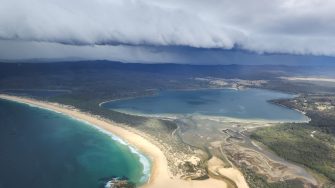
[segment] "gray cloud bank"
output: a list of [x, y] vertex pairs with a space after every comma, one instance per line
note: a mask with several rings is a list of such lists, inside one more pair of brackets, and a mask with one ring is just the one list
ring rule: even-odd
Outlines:
[[186, 46], [198, 48], [214, 48], [231, 49], [235, 48], [259, 52], [325, 55], [335, 56], [335, 1], [330, 0], [221, 0], [106, 0], [0, 0], [0, 40], [61, 43], [75, 46], [80, 45], [111, 45], [120, 44], [132, 46]]
[[335, 58], [328, 56], [302, 55], [282, 54], [260, 54], [238, 50], [207, 49], [187, 47], [172, 47], [166, 46], [154, 47], [150, 46], [104, 45], [67, 45], [56, 43], [24, 41], [18, 41], [0, 40], [0, 62], [50, 62], [67, 61], [90, 60], [107, 60], [137, 63], [170, 63], [193, 64], [232, 64], [255, 65], [315, 65], [320, 66], [325, 65], [334, 64]]

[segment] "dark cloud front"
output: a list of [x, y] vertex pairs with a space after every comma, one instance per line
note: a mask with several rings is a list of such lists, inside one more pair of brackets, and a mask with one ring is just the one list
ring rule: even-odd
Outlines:
[[[133, 60], [137, 58], [144, 61], [168, 61], [178, 59], [188, 59], [182, 54], [171, 49], [185, 49], [189, 48], [202, 49], [201, 54], [209, 54], [208, 49], [212, 50], [211, 54], [220, 54], [216, 51], [239, 50], [261, 53], [283, 53], [303, 55], [316, 55], [335, 56], [335, 1], [331, 0], [249, 0], [152, 0], [0, 0], [0, 48], [8, 52], [16, 48], [22, 54], [16, 54], [21, 58], [37, 57], [38, 50], [45, 51], [49, 58], [61, 56], [76, 56], [81, 54], [85, 58], [108, 58]], [[0, 51], [1, 58], [15, 58], [9, 55]]]
[[137, 63], [171, 63], [194, 64], [233, 64], [256, 65], [297, 65], [301, 64], [308, 65], [322, 65], [335, 64], [335, 58], [330, 56], [301, 55], [272, 53], [255, 53], [244, 50], [232, 49], [228, 50], [224, 49], [213, 49], [176, 46], [158, 46], [154, 47], [150, 46], [132, 46], [120, 45], [116, 46], [100, 45], [86, 45], [82, 46], [66, 45], [56, 43], [11, 41], [0, 41], [0, 61], [6, 61], [37, 62], [91, 60], [108, 60]]

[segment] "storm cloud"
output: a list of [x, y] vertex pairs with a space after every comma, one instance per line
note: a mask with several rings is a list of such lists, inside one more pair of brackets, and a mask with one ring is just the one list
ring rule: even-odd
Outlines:
[[11, 41], [23, 41], [55, 43], [77, 46], [168, 46], [182, 46], [198, 48], [241, 49], [258, 52], [324, 55], [335, 56], [335, 1], [328, 0], [237, 0], [129, 0], [0, 0], [0, 39]]

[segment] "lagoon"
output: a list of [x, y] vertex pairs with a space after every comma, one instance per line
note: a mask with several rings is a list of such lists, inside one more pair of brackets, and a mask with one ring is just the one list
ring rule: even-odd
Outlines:
[[274, 99], [293, 98], [295, 95], [275, 91], [260, 89], [247, 89], [243, 90], [227, 89], [202, 89], [204, 90], [163, 91], [154, 96], [149, 96], [105, 102], [101, 104], [102, 107], [121, 112], [142, 115], [183, 115], [195, 115], [218, 116], [242, 119], [257, 119], [275, 121], [292, 121], [297, 122], [302, 121], [306, 121], [309, 119], [305, 115], [295, 110], [273, 104], [269, 101]]

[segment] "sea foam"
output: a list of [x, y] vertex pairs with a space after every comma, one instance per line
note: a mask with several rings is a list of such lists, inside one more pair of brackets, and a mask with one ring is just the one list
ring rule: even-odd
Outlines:
[[[150, 159], [140, 152], [135, 148], [128, 144], [128, 143], [117, 136], [108, 131], [93, 124], [87, 121], [77, 118], [73, 117], [53, 109], [51, 109], [37, 105], [24, 102], [23, 103], [31, 107], [33, 107], [45, 110], [54, 112], [55, 113], [61, 114], [74, 120], [79, 121], [88, 125], [107, 135], [111, 137], [111, 139], [123, 145], [127, 146], [130, 151], [134, 154], [136, 154], [139, 158], [139, 160], [143, 167], [142, 173], [143, 173], [142, 177], [140, 179], [140, 183], [143, 184], [149, 181], [151, 172], [151, 164]], [[23, 102], [15, 101], [16, 102], [22, 103]]]
[[140, 183], [143, 184], [149, 181], [151, 172], [151, 164], [150, 159], [143, 154], [135, 148], [133, 147], [128, 143], [119, 137], [104, 129], [84, 120], [79, 119], [69, 116], [69, 117], [78, 121], [80, 121], [88, 125], [109, 136], [110, 136], [111, 139], [127, 147], [132, 152], [130, 153], [136, 154], [139, 158], [139, 160], [143, 167], [142, 173], [143, 173], [142, 177], [140, 179]]

